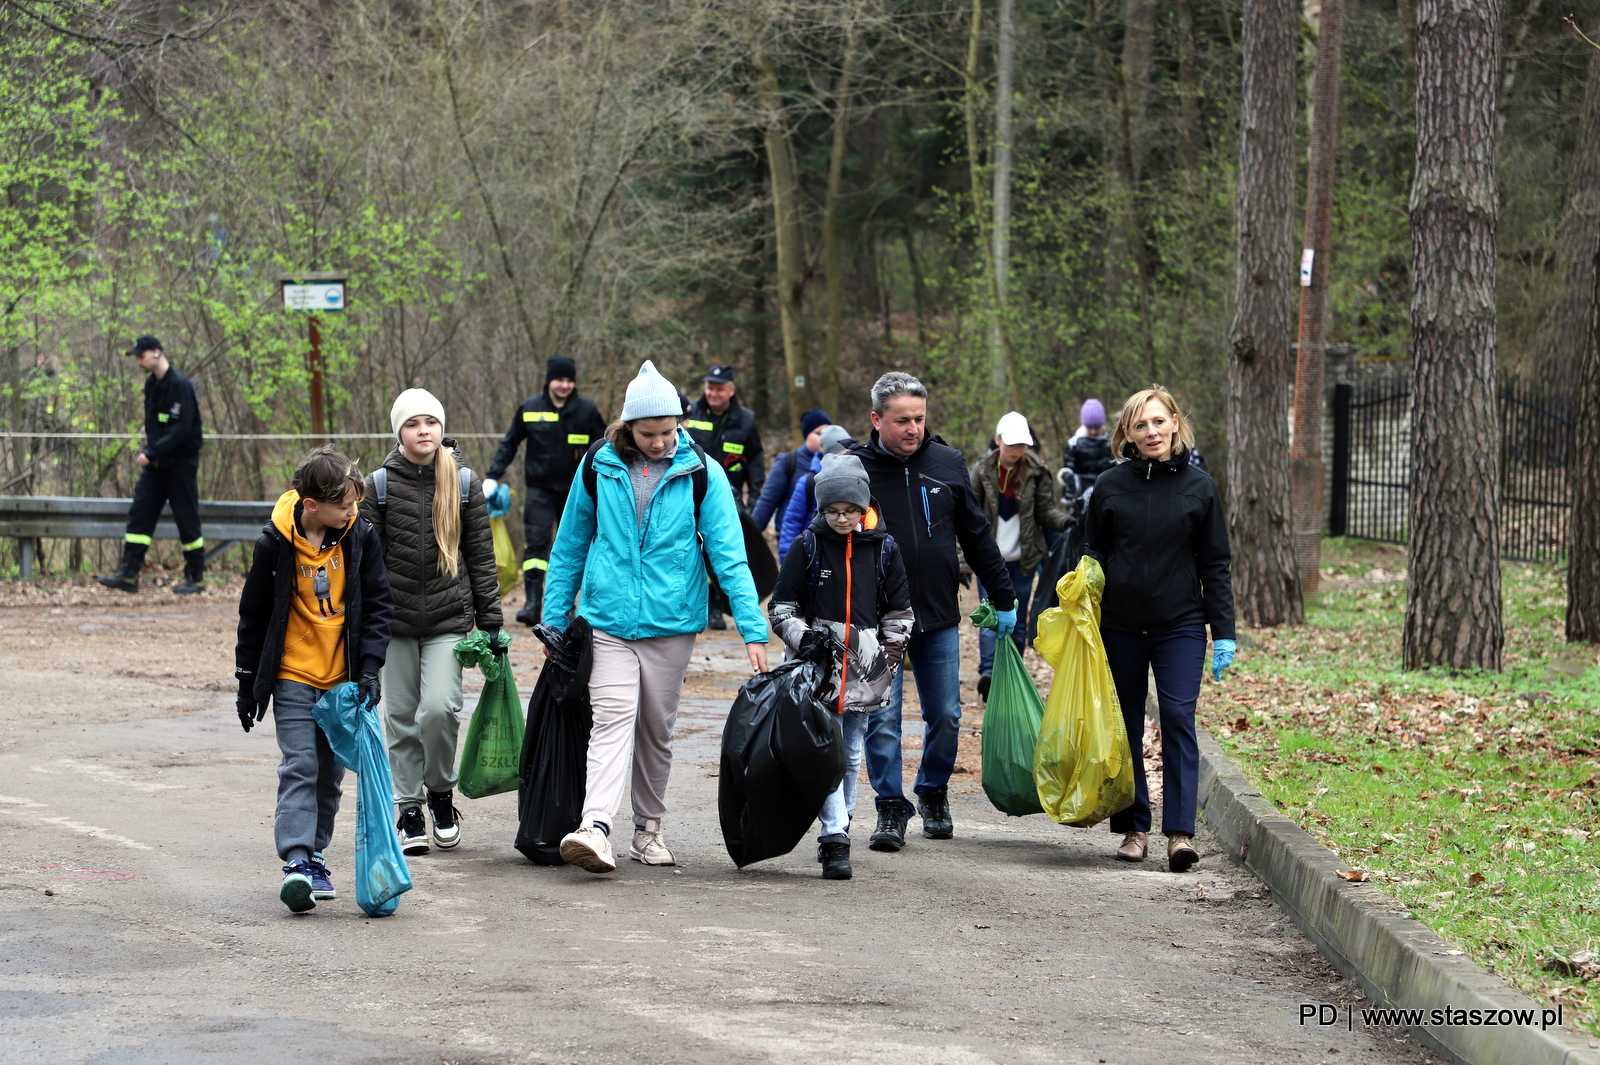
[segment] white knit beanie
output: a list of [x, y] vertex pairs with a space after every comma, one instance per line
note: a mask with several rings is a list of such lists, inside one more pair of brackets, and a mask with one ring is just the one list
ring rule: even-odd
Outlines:
[[425, 389], [413, 388], [402, 392], [395, 400], [390, 413], [392, 431], [398, 436], [399, 430], [409, 419], [422, 415], [430, 415], [438, 420], [442, 431], [445, 421], [445, 414], [443, 406], [438, 399]]
[[684, 410], [676, 387], [660, 374], [650, 360], [646, 360], [641, 367], [637, 376], [628, 386], [624, 405], [621, 414], [621, 420], [626, 421], [657, 417], [680, 417]]

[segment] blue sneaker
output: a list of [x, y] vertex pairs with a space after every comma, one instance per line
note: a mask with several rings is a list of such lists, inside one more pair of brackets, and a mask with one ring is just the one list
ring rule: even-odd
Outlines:
[[333, 900], [337, 898], [336, 890], [332, 884], [330, 874], [325, 864], [324, 857], [321, 852], [315, 852], [309, 863], [312, 888], [312, 898], [317, 901]]
[[292, 913], [301, 913], [313, 909], [316, 904], [313, 897], [312, 868], [309, 861], [296, 861], [282, 867], [285, 875], [280, 890], [280, 899]]

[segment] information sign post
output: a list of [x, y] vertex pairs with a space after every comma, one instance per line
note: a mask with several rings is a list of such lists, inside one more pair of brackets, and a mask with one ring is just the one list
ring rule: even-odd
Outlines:
[[308, 323], [311, 418], [314, 443], [320, 446], [327, 442], [326, 433], [322, 362], [317, 314], [342, 312], [345, 307], [345, 276], [336, 272], [303, 272], [292, 277], [286, 276], [281, 279], [285, 309], [292, 311], [308, 312]]

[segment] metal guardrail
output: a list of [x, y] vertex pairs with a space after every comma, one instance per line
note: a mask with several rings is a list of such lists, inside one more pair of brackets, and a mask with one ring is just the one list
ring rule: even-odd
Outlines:
[[[0, 536], [21, 539], [20, 577], [31, 578], [38, 539], [123, 539], [131, 499], [34, 496], [0, 496]], [[274, 501], [243, 501], [201, 500], [199, 509], [202, 531], [207, 540], [207, 558], [211, 558], [238, 541], [253, 542], [271, 516]], [[164, 509], [154, 534], [157, 539], [178, 539], [178, 532], [169, 509]]]

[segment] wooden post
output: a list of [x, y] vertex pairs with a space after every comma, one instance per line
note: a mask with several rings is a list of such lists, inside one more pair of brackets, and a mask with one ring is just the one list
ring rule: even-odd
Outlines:
[[323, 368], [320, 347], [320, 334], [316, 316], [312, 315], [308, 317], [309, 327], [310, 353], [309, 359], [311, 415], [313, 439], [314, 446], [324, 446], [327, 442], [325, 421], [323, 379]]

